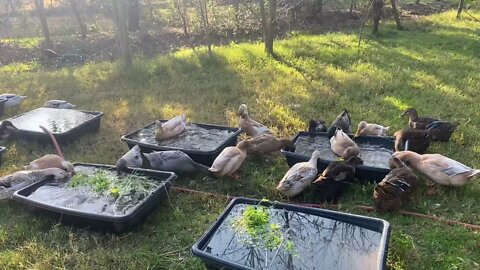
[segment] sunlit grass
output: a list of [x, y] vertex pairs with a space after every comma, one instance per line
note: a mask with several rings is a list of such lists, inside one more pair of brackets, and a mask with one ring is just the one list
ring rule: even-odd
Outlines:
[[[406, 126], [407, 120], [398, 116], [408, 107], [416, 107], [421, 115], [429, 115], [462, 122], [449, 143], [434, 143], [429, 151], [441, 153], [474, 167], [480, 167], [480, 153], [478, 96], [480, 89], [480, 55], [478, 39], [479, 24], [466, 19], [460, 21], [452, 20], [453, 12], [431, 16], [414, 23], [407, 23], [405, 31], [397, 32], [389, 21], [383, 25], [378, 36], [366, 34], [364, 43], [358, 51], [356, 33], [332, 33], [321, 35], [296, 34], [287, 39], [276, 41], [277, 60], [266, 56], [261, 44], [236, 44], [216, 48], [210, 57], [204, 48], [185, 50], [151, 59], [137, 58], [131, 71], [126, 72], [113, 63], [90, 63], [84, 66], [53, 71], [0, 70], [0, 90], [29, 95], [22, 108], [7, 111], [5, 118], [40, 106], [48, 99], [66, 99], [85, 110], [100, 110], [105, 112], [100, 132], [83, 137], [65, 147], [64, 152], [69, 160], [112, 164], [128, 147], [118, 140], [122, 134], [135, 130], [158, 118], [169, 118], [184, 112], [190, 121], [234, 126], [238, 123], [236, 113], [241, 102], [248, 104], [253, 117], [269, 126], [280, 135], [290, 137], [305, 127], [309, 118], [321, 118], [330, 123], [343, 108], [349, 109], [355, 126], [361, 119], [391, 126], [392, 131]], [[137, 269], [155, 268], [166, 269], [200, 269], [203, 265], [189, 253], [189, 248], [221, 211], [225, 204], [225, 200], [204, 198], [173, 192], [171, 206], [165, 206], [148, 218], [145, 224], [129, 234], [121, 236], [105, 235], [59, 225], [54, 221], [30, 215], [16, 204], [2, 202], [0, 209], [0, 268]], [[393, 225], [389, 265], [393, 269], [478, 269], [480, 261], [479, 234], [460, 228], [395, 214], [365, 213], [351, 208], [353, 204], [371, 204], [373, 184], [355, 183], [342, 199], [342, 210], [384, 218]], [[242, 171], [242, 181], [196, 177], [183, 177], [178, 180], [177, 185], [211, 192], [260, 198], [282, 199], [274, 188], [287, 169], [284, 158], [278, 154], [265, 159], [249, 158]], [[478, 181], [463, 188], [442, 188], [437, 196], [425, 197], [423, 183], [409, 210], [477, 224], [480, 220], [480, 185]], [[51, 146], [34, 145], [28, 142], [7, 142], [8, 152], [0, 172], [5, 173], [20, 169], [23, 164], [53, 150]], [[306, 194], [304, 201], [315, 201], [314, 195]]]

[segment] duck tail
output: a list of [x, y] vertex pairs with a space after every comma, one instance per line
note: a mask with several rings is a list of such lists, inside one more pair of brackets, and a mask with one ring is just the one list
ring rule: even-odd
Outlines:
[[476, 169], [474, 170], [473, 170], [471, 174], [470, 173], [469, 177], [474, 177], [480, 174], [480, 170]]
[[46, 128], [42, 126], [39, 126], [43, 131], [49, 135], [52, 141], [58, 156], [65, 160], [64, 156], [56, 139], [51, 131]]

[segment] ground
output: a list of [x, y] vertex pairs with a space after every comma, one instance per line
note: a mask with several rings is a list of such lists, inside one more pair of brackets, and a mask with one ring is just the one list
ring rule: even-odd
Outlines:
[[[237, 122], [236, 110], [241, 103], [249, 104], [253, 117], [273, 128], [278, 135], [290, 137], [304, 129], [309, 118], [321, 118], [330, 123], [344, 107], [349, 110], [355, 124], [362, 120], [390, 125], [394, 131], [405, 126], [408, 120], [398, 117], [406, 107], [416, 107], [422, 114], [460, 121], [461, 125], [448, 143], [435, 143], [428, 151], [441, 153], [473, 167], [480, 167], [479, 113], [480, 66], [479, 23], [467, 18], [456, 22], [454, 10], [408, 22], [404, 31], [396, 31], [388, 21], [377, 36], [367, 35], [358, 49], [356, 32], [346, 31], [318, 35], [294, 34], [275, 43], [278, 59], [267, 57], [261, 44], [235, 44], [215, 48], [211, 56], [202, 48], [149, 58], [136, 58], [132, 71], [126, 72], [111, 62], [89, 63], [82, 66], [46, 71], [24, 72], [19, 65], [3, 66], [0, 72], [0, 91], [22, 93], [29, 97], [20, 108], [8, 111], [6, 117], [41, 106], [47, 99], [64, 98], [86, 110], [99, 110], [105, 112], [100, 132], [83, 137], [64, 148], [65, 156], [72, 161], [113, 164], [128, 148], [119, 139], [122, 134], [140, 127], [156, 118], [167, 118], [184, 112], [191, 121], [236, 126]], [[220, 213], [228, 202], [224, 199], [172, 191], [169, 203], [162, 205], [140, 226], [131, 232], [121, 235], [104, 234], [60, 225], [57, 221], [32, 215], [16, 202], [0, 202], [0, 269], [203, 269], [202, 263], [191, 255], [189, 249]], [[356, 183], [341, 200], [339, 210], [387, 219], [393, 227], [388, 262], [390, 269], [480, 269], [480, 233], [424, 219], [356, 210], [353, 205], [372, 205], [373, 183]], [[288, 168], [283, 156], [275, 155], [265, 159], [249, 158], [243, 168], [241, 181], [195, 177], [180, 178], [175, 185], [215, 193], [285, 201], [274, 188]], [[462, 188], [442, 188], [436, 196], [424, 196], [425, 184], [419, 189], [407, 210], [473, 224], [480, 224], [480, 207], [477, 202], [480, 195], [480, 185], [478, 180]], [[1, 175], [20, 169], [21, 165], [53, 150], [52, 146], [39, 146], [26, 142], [7, 142], [8, 151], [1, 169]], [[315, 198], [308, 191], [299, 202], [315, 202]], [[471, 13], [479, 18], [480, 13]]]

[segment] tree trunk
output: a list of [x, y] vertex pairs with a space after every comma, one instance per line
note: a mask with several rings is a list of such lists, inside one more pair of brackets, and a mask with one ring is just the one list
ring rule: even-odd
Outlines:
[[382, 15], [383, 5], [383, 0], [373, 0], [372, 7], [373, 23], [373, 27], [372, 31], [373, 33], [377, 33], [378, 32], [380, 20]]
[[184, 33], [187, 38], [189, 37], [188, 24], [188, 19], [186, 9], [186, 4], [184, 0], [173, 0], [173, 3], [176, 10], [182, 22], [182, 26], [183, 30]]
[[130, 68], [132, 65], [132, 57], [129, 38], [127, 20], [129, 19], [125, 15], [128, 11], [128, 0], [112, 0], [113, 4], [113, 8], [116, 25], [117, 31], [117, 37], [119, 44], [121, 55], [122, 61], [126, 68]]
[[309, 18], [313, 19], [318, 15], [316, 14], [321, 14], [323, 10], [323, 0], [313, 0], [312, 6], [313, 8], [311, 10]]
[[70, 5], [71, 7], [78, 24], [79, 24], [80, 32], [82, 39], [85, 39], [87, 34], [87, 29], [84, 18], [81, 13], [79, 9], [77, 4], [77, 0], [70, 0]]
[[459, 3], [458, 7], [457, 14], [456, 18], [459, 19], [461, 18], [461, 14], [463, 10], [464, 4], [464, 0], [460, 0]]
[[38, 17], [39, 17], [42, 29], [45, 38], [46, 46], [51, 48], [52, 44], [46, 16], [45, 15], [44, 8], [44, 4], [43, 0], [34, 0], [34, 2], [36, 9]]
[[389, 0], [391, 1], [392, 11], [395, 19], [396, 25], [397, 30], [402, 30], [402, 27], [399, 12], [397, 8], [397, 0]]
[[350, 4], [350, 8], [349, 11], [350, 15], [351, 15], [355, 7], [355, 0], [351, 0]]
[[420, 0], [416, 0], [416, 2], [414, 3], [419, 4], [420, 2]]
[[138, 31], [140, 28], [140, 7], [139, 0], [129, 0], [128, 19], [128, 30], [131, 31]]
[[273, 45], [274, 39], [274, 30], [275, 26], [276, 18], [277, 0], [268, 0], [269, 8], [267, 24], [266, 23], [267, 28], [265, 40], [265, 47], [268, 54], [273, 55], [274, 53]]
[[197, 14], [201, 22], [205, 37], [207, 42], [208, 52], [211, 53], [212, 42], [210, 34], [210, 28], [208, 14], [208, 0], [197, 0]]

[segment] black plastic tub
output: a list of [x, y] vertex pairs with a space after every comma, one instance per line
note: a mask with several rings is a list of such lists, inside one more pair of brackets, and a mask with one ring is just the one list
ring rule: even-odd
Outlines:
[[[151, 179], [161, 181], [161, 183], [156, 190], [146, 197], [126, 214], [122, 215], [117, 215], [95, 214], [71, 208], [61, 207], [46, 203], [42, 203], [27, 197], [40, 187], [51, 181], [51, 179], [46, 179], [35, 183], [17, 191], [13, 194], [13, 199], [22, 203], [33, 213], [51, 217], [60, 222], [69, 225], [80, 227], [87, 227], [94, 230], [107, 231], [121, 233], [130, 230], [144, 221], [148, 214], [158, 207], [159, 203], [167, 199], [169, 190], [177, 177], [174, 173], [150, 170], [146, 169], [134, 169], [136, 174], [147, 176]], [[80, 166], [84, 167], [108, 169], [114, 170], [114, 166], [109, 165], [82, 163], [74, 163], [75, 167]], [[127, 169], [126, 173], [132, 173], [133, 169]]]
[[[192, 253], [203, 261], [209, 269], [329, 269], [351, 269], [374, 270], [386, 269], [388, 246], [391, 228], [388, 222], [380, 219], [320, 209], [280, 203], [241, 198], [236, 198], [228, 205], [226, 209], [209, 229], [192, 248]], [[276, 235], [283, 239], [280, 245], [267, 248], [260, 242], [248, 242], [254, 238], [247, 238], [231, 226], [249, 205], [259, 205], [266, 206], [269, 212], [267, 228], [276, 225], [281, 234], [269, 232], [265, 235]]]
[[[221, 151], [227, 147], [236, 145], [238, 137], [241, 132], [241, 129], [237, 128], [215, 125], [199, 123], [190, 123], [190, 125], [195, 125], [201, 128], [208, 129], [214, 129], [231, 133], [227, 138], [220, 142], [218, 142], [218, 146], [211, 150], [200, 150], [164, 145], [158, 145], [157, 143], [143, 142], [135, 138], [141, 131], [152, 128], [156, 123], [151, 123], [144, 127], [121, 137], [121, 140], [127, 143], [130, 149], [136, 145], [140, 146], [142, 152], [162, 151], [175, 150], [179, 150], [185, 153], [196, 162], [207, 166], [211, 166], [216, 157], [221, 153]], [[164, 122], [167, 120], [159, 120]]]
[[3, 163], [3, 155], [6, 150], [6, 147], [2, 146], [0, 146], [0, 167]]
[[37, 109], [18, 115], [8, 119], [18, 129], [15, 133], [15, 138], [43, 143], [47, 143], [51, 141], [48, 135], [39, 128], [39, 125], [43, 125], [47, 128], [50, 129], [59, 143], [65, 144], [74, 140], [81, 136], [96, 130], [100, 127], [100, 121], [103, 114], [102, 112], [65, 109], [43, 108], [37, 108]]
[[[355, 139], [355, 142], [360, 146], [360, 156], [362, 159], [362, 144], [366, 144], [381, 148], [386, 151], [382, 154], [386, 155], [382, 160], [382, 166], [372, 166], [367, 163], [357, 166], [355, 178], [364, 181], [371, 181], [380, 182], [390, 171], [388, 164], [390, 157], [395, 151], [393, 137], [366, 136], [362, 136]], [[321, 172], [327, 167], [332, 160], [337, 159], [334, 155], [330, 148], [330, 142], [323, 144], [319, 150], [324, 154], [318, 161], [318, 171]], [[310, 155], [306, 155], [300, 153], [281, 150], [282, 154], [286, 157], [287, 162], [290, 167], [297, 163], [307, 161], [310, 159]], [[327, 133], [319, 132], [316, 133], [300, 132], [292, 139], [296, 146], [300, 139], [309, 140], [316, 140], [320, 139], [324, 140], [328, 140], [328, 136]], [[311, 147], [311, 151], [316, 150]], [[353, 134], [348, 136], [353, 137]], [[297, 146], [297, 152], [299, 150]]]

